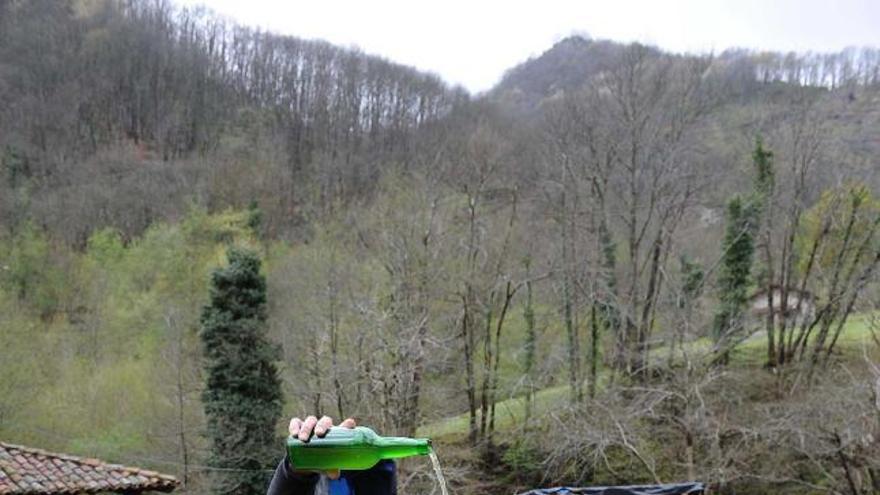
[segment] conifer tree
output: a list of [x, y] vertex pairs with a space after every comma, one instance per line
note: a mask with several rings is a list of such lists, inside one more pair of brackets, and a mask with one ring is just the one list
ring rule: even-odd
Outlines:
[[230, 249], [227, 254], [229, 263], [212, 274], [209, 303], [203, 310], [201, 317], [201, 338], [205, 355], [206, 387], [203, 393], [208, 435], [212, 443], [209, 464], [218, 469], [214, 478], [214, 493], [235, 494], [265, 494], [274, 457], [280, 452], [280, 440], [275, 433], [275, 424], [281, 414], [281, 390], [275, 362], [279, 356], [278, 349], [266, 338], [266, 282], [260, 271], [260, 261], [256, 254], [246, 250]]
[[726, 230], [723, 245], [722, 265], [719, 280], [719, 307], [713, 323], [713, 334], [718, 354], [717, 362], [726, 362], [735, 337], [741, 333], [743, 321], [743, 314], [748, 298], [748, 289], [751, 282], [751, 271], [755, 256], [757, 231], [775, 186], [775, 174], [772, 161], [773, 153], [764, 148], [762, 137], [758, 135], [752, 157], [755, 174], [752, 193], [745, 198], [736, 195], [729, 201], [726, 217]]
[[754, 242], [756, 213], [754, 202], [744, 200], [738, 196], [734, 196], [728, 203], [726, 218], [726, 230], [723, 245], [722, 264], [719, 277], [719, 307], [714, 319], [713, 332], [719, 362], [726, 363], [732, 341], [740, 332], [742, 325], [742, 314], [747, 302], [747, 294], [755, 248]]
[[755, 172], [754, 187], [755, 201], [759, 203], [762, 209], [765, 207], [775, 185], [775, 172], [773, 166], [773, 151], [765, 150], [762, 139], [759, 135], [756, 139], [756, 145], [752, 155]]

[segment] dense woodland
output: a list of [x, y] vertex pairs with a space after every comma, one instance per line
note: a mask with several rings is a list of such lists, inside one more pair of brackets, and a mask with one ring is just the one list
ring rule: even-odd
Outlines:
[[[353, 49], [250, 29], [206, 11], [181, 9], [164, 0], [0, 0], [0, 439], [167, 471], [183, 480], [182, 493], [212, 493], [213, 480], [223, 476], [205, 410], [204, 314], [213, 270], [227, 265], [227, 248], [245, 248], [259, 255], [266, 284], [265, 325], [283, 397], [276, 450], [264, 448], [265, 470], [278, 462], [288, 417], [312, 413], [355, 418], [383, 433], [433, 436], [454, 493], [510, 493], [538, 485], [703, 481], [719, 493], [880, 493], [880, 287], [880, 50], [856, 48], [828, 54], [730, 51], [682, 56], [649, 46], [571, 37], [507, 72], [493, 90], [474, 96], [431, 75]], [[402, 493], [433, 493], [428, 465], [408, 461], [400, 478]]]

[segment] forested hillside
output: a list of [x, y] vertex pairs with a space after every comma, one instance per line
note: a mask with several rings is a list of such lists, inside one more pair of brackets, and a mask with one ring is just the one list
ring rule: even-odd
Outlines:
[[[199, 12], [174, 10], [169, 2], [44, 1], [6, 3], [2, 36], [3, 85], [2, 142], [8, 176], [3, 192], [28, 189], [27, 207], [39, 212], [40, 222], [63, 237], [68, 244], [82, 246], [93, 228], [110, 225], [128, 236], [140, 234], [152, 221], [180, 216], [190, 197], [216, 209], [256, 202], [263, 203], [267, 229], [280, 237], [321, 208], [370, 188], [379, 176], [379, 165], [405, 164], [419, 144], [412, 132], [435, 122], [467, 98], [461, 91], [450, 90], [436, 77], [319, 41], [309, 41], [258, 32]], [[18, 221], [24, 206], [6, 198], [3, 205], [3, 220]]]
[[[455, 493], [508, 493], [538, 485], [704, 480], [720, 493], [877, 493], [880, 489], [880, 336], [877, 315], [880, 250], [880, 51], [854, 48], [835, 54], [782, 54], [730, 50], [717, 55], [675, 55], [650, 46], [571, 37], [507, 72], [495, 89], [475, 96], [430, 74], [348, 48], [255, 30], [205, 11], [181, 9], [164, 0], [0, 0], [0, 439], [172, 472], [184, 482], [181, 493], [212, 493], [210, 480], [224, 475], [207, 434], [202, 314], [213, 269], [227, 265], [227, 247], [246, 248], [260, 256], [267, 283], [266, 319], [284, 399], [284, 415], [352, 416], [386, 434], [432, 434]], [[401, 492], [429, 493], [428, 465], [404, 463]], [[279, 458], [289, 416], [277, 422]], [[259, 460], [272, 470], [276, 458]]]

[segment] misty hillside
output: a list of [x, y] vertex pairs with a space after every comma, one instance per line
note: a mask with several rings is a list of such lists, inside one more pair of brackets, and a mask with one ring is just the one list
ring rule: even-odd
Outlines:
[[542, 99], [560, 92], [576, 90], [583, 85], [592, 77], [611, 67], [625, 45], [613, 42], [600, 40], [591, 40], [578, 36], [573, 36], [561, 40], [541, 55], [509, 69], [501, 80], [491, 91], [494, 96], [513, 100], [525, 105], [533, 107]]
[[[183, 9], [166, 0], [0, 0], [0, 440], [159, 470], [182, 481], [177, 493], [262, 493], [282, 452], [290, 416], [353, 417], [387, 435], [431, 434], [454, 493], [511, 494], [536, 486], [654, 483], [697, 479], [721, 494], [877, 493], [880, 488], [880, 426], [876, 398], [880, 345], [880, 50], [868, 48], [829, 53], [781, 53], [730, 49], [718, 54], [678, 54], [642, 44], [569, 37], [506, 72], [495, 88], [475, 96], [432, 75], [358, 50], [250, 28], [202, 9]], [[431, 493], [435, 483], [426, 462], [401, 462], [400, 493]]]
[[[831, 54], [761, 52], [741, 49], [730, 49], [710, 56], [714, 59], [713, 71], [720, 74], [729, 97], [746, 95], [753, 98], [758, 94], [766, 92], [773, 83], [784, 83], [791, 86], [823, 87], [831, 90], [870, 84], [878, 77], [874, 68], [876, 53], [869, 48], [861, 49], [850, 48], [839, 53]], [[628, 45], [608, 40], [596, 40], [576, 35], [562, 39], [540, 55], [507, 70], [502, 78], [489, 92], [496, 97], [517, 97], [534, 105], [541, 99], [560, 92], [576, 90], [598, 75], [612, 68]], [[688, 58], [700, 58], [698, 54], [670, 54], [652, 46], [644, 46], [646, 57], [674, 56]]]
[[[718, 108], [711, 120], [719, 133], [729, 136], [741, 134], [778, 120], [794, 106], [807, 106], [818, 118], [827, 119], [840, 141], [843, 152], [853, 154], [831, 180], [840, 180], [841, 175], [852, 173], [879, 186], [873, 167], [873, 157], [880, 153], [880, 140], [876, 136], [880, 120], [880, 103], [876, 92], [865, 88], [876, 86], [876, 70], [867, 68], [876, 55], [873, 51], [849, 49], [837, 54], [788, 54], [731, 49], [714, 56], [666, 54], [653, 46], [639, 47], [646, 62], [663, 57], [706, 62], [704, 77], [709, 81], [714, 105]], [[543, 120], [541, 108], [553, 104], [566, 94], [589, 92], [603, 83], [603, 79], [632, 46], [605, 40], [595, 40], [573, 35], [560, 41], [540, 55], [509, 69], [487, 97], [513, 118], [530, 125]], [[713, 171], [715, 181], [734, 180], [740, 171], [723, 166]], [[712, 144], [710, 153], [723, 153], [725, 146], [721, 142]], [[860, 65], [864, 73], [856, 76]], [[836, 171], [825, 170], [834, 176]]]

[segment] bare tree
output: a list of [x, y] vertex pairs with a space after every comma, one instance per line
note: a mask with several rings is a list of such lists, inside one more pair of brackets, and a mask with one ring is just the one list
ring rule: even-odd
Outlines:
[[[662, 273], [669, 257], [672, 240], [682, 217], [697, 193], [699, 152], [696, 143], [698, 124], [713, 104], [705, 75], [711, 59], [679, 59], [663, 56], [644, 46], [632, 45], [623, 52], [615, 65], [577, 95], [561, 97], [553, 107], [554, 123], [548, 131], [557, 144], [556, 160], [563, 172], [560, 182], [567, 188], [578, 187], [581, 204], [591, 206], [590, 231], [596, 240], [602, 257], [587, 262], [578, 259], [599, 283], [591, 284], [592, 290], [580, 290], [598, 303], [615, 334], [617, 366], [631, 373], [640, 373], [647, 364], [648, 341], [656, 318], [657, 304], [663, 289]], [[615, 250], [619, 238], [626, 264], [617, 267]], [[560, 199], [569, 197], [568, 193], [560, 193]]]

